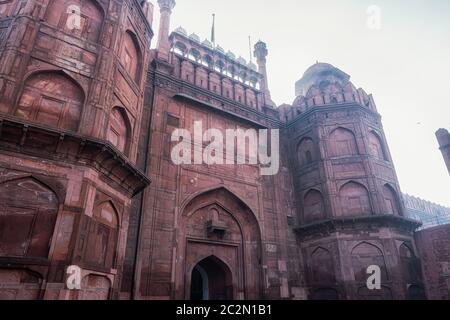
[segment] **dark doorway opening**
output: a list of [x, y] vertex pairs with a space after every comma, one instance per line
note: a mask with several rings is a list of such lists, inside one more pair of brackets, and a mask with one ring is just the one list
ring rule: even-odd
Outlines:
[[213, 256], [211, 256], [198, 263], [193, 269], [191, 279], [191, 293], [190, 300], [232, 300], [233, 298], [232, 274], [227, 265], [217, 258]]

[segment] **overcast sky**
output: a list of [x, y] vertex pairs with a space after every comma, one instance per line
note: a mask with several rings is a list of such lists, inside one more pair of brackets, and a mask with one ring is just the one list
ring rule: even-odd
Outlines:
[[[450, 206], [450, 177], [447, 171], [435, 137], [435, 132], [442, 127], [450, 129], [450, 0], [280, 0], [276, 1], [246, 0], [176, 0], [177, 4], [173, 12], [171, 30], [181, 25], [190, 33], [196, 32], [202, 39], [211, 37], [212, 12], [216, 14], [216, 44], [249, 60], [248, 36], [252, 37], [253, 44], [259, 39], [266, 42], [269, 50], [268, 63], [268, 78], [273, 100], [279, 105], [283, 103], [291, 104], [295, 97], [294, 83], [303, 76], [306, 69], [317, 61], [330, 63], [349, 74], [356, 87], [360, 87], [373, 94], [378, 110], [383, 118], [383, 124], [403, 192], [445, 205]], [[375, 5], [380, 9], [381, 15], [380, 29], [369, 28], [367, 22], [369, 18], [368, 8]], [[159, 19], [159, 7], [155, 4], [155, 16], [154, 31], [158, 33]]]

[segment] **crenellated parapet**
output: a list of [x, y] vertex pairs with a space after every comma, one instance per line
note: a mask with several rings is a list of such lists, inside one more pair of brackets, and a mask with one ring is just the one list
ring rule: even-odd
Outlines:
[[173, 55], [171, 62], [174, 66], [174, 70], [175, 76], [182, 80], [193, 84], [220, 96], [259, 111], [262, 111], [266, 105], [262, 85], [264, 77], [258, 70], [256, 65], [251, 62], [248, 63], [244, 58], [238, 57], [230, 51], [227, 52], [219, 46], [215, 46], [208, 40], [203, 41], [195, 34], [188, 35], [186, 31], [180, 27], [175, 30], [170, 36], [171, 50]]
[[367, 93], [363, 88], [356, 88], [350, 80], [350, 76], [332, 65], [325, 63], [317, 63], [307, 70], [301, 80], [297, 81], [295, 88], [296, 97], [290, 108], [284, 108], [280, 119], [285, 122], [291, 122], [302, 114], [317, 107], [356, 105], [362, 107], [367, 110], [377, 113], [376, 105], [372, 95]]

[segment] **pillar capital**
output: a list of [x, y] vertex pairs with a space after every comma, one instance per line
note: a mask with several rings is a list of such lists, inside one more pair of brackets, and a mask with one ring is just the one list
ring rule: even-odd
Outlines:
[[259, 41], [255, 44], [254, 49], [255, 49], [254, 52], [255, 57], [260, 61], [264, 61], [266, 58], [268, 54], [267, 46], [266, 43], [262, 42], [263, 41]]
[[176, 4], [175, 0], [158, 0], [158, 4], [159, 6], [161, 11], [170, 11], [174, 8]]

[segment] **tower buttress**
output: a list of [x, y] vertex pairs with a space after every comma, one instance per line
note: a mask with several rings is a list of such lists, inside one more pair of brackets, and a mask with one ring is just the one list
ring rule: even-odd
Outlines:
[[[373, 98], [362, 89], [357, 89], [350, 80], [350, 75], [327, 63], [316, 63], [308, 69], [296, 84], [297, 97], [293, 106], [296, 115], [289, 122], [290, 128], [295, 128], [289, 134], [290, 155], [294, 177], [294, 186], [301, 225], [296, 229], [303, 258], [312, 272], [306, 271], [306, 278], [312, 299], [332, 298], [337, 299], [411, 299], [415, 293], [404, 289], [410, 286], [419, 287], [417, 296], [424, 298], [423, 281], [420, 274], [404, 271], [408, 264], [418, 268], [414, 246], [414, 232], [421, 224], [406, 218], [399, 184], [379, 115], [376, 110]], [[381, 290], [367, 290], [367, 268], [372, 265], [378, 265], [383, 271], [380, 278], [383, 283]], [[345, 265], [350, 272], [342, 270], [341, 265]], [[413, 257], [406, 261], [404, 257]], [[325, 271], [318, 271], [323, 267]]]
[[158, 58], [162, 60], [169, 61], [169, 56], [170, 46], [169, 39], [170, 19], [172, 11], [176, 4], [175, 0], [157, 0], [160, 8], [160, 16], [161, 14], [159, 32], [157, 46], [158, 54]]

